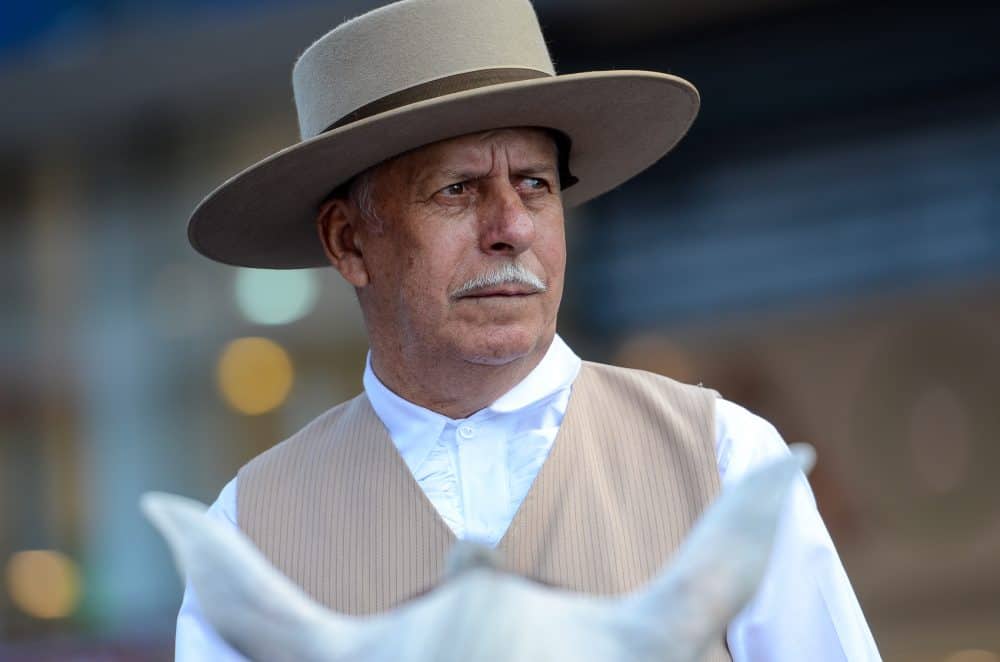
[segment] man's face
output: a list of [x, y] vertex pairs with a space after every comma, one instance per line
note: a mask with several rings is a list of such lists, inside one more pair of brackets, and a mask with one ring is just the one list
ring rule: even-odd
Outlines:
[[[558, 179], [558, 157], [554, 139], [545, 131], [534, 129], [507, 129], [469, 135], [428, 145], [389, 161], [374, 172], [372, 183], [379, 224], [361, 224], [357, 233], [369, 282], [359, 291], [373, 345], [380, 345], [403, 358], [415, 352], [424, 360], [437, 358], [500, 365], [547, 347], [554, 334], [563, 285], [565, 262], [564, 218]], [[513, 266], [522, 270], [510, 283], [497, 276]], [[531, 274], [539, 281], [531, 285]]]

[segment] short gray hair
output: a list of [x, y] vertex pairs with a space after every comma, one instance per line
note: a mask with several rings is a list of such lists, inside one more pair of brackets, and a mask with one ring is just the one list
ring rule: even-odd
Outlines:
[[385, 227], [376, 207], [374, 179], [375, 170], [379, 166], [373, 166], [357, 175], [335, 191], [332, 197], [340, 197], [348, 200], [355, 204], [359, 210], [362, 218], [372, 232], [381, 233]]

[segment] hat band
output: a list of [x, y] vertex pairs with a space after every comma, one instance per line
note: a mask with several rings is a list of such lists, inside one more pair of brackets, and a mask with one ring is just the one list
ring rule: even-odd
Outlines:
[[523, 68], [491, 68], [451, 75], [413, 86], [378, 99], [351, 112], [324, 129], [323, 133], [375, 115], [419, 102], [455, 93], [499, 84], [529, 80], [552, 76], [546, 72]]

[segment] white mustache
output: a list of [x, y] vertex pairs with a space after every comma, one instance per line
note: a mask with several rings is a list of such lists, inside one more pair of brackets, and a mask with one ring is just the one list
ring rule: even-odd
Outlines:
[[545, 292], [548, 288], [541, 279], [521, 264], [514, 262], [507, 262], [494, 269], [479, 275], [469, 280], [450, 294], [451, 298], [457, 299], [479, 290], [507, 284], [516, 284], [529, 286], [537, 292]]

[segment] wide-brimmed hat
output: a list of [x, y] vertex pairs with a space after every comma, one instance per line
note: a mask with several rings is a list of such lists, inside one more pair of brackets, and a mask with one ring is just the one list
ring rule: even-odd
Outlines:
[[507, 127], [542, 127], [557, 131], [568, 140], [568, 167], [578, 181], [563, 190], [564, 206], [577, 205], [616, 187], [654, 163], [674, 146], [690, 127], [700, 105], [697, 90], [683, 78], [658, 72], [618, 70], [556, 75], [535, 12], [528, 0], [404, 0], [350, 19], [322, 37], [304, 52], [293, 68], [293, 87], [302, 139], [227, 180], [200, 203], [189, 220], [188, 237], [196, 250], [214, 260], [233, 265], [270, 268], [302, 268], [328, 265], [315, 228], [320, 203], [337, 187], [384, 160], [429, 143], [474, 132]]

